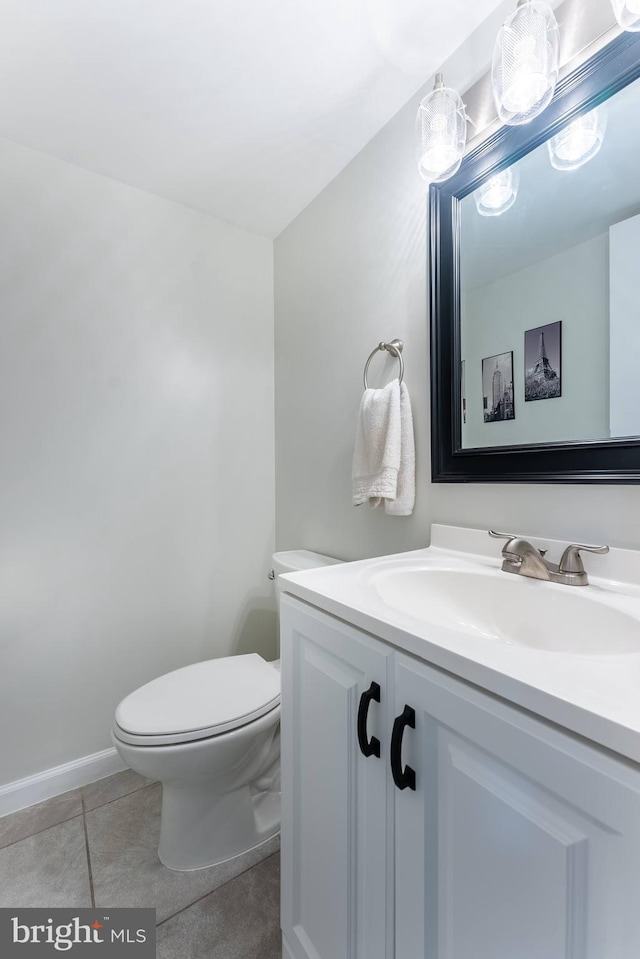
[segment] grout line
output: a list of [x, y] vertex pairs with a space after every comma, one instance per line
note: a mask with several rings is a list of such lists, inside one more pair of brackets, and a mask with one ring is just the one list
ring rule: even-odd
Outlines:
[[19, 843], [36, 836], [65, 823], [70, 822], [80, 817], [83, 814], [77, 812], [72, 815], [59, 821], [29, 833], [21, 838], [12, 841], [3, 845], [0, 844], [0, 851], [11, 847]]
[[[81, 813], [76, 812], [69, 816], [51, 824], [35, 830], [20, 838], [4, 844], [0, 843], [0, 851], [32, 837], [40, 834], [50, 829], [79, 817], [89, 812], [93, 812], [105, 806], [138, 792], [158, 784], [157, 782], [153, 782], [140, 786], [130, 792], [123, 795], [107, 801], [90, 809], [86, 809], [82, 792], [83, 787], [79, 787], [82, 809]], [[25, 811], [33, 807], [25, 807], [25, 810], [19, 810], [14, 813], [8, 815], [17, 815], [21, 812]], [[55, 799], [59, 797], [51, 797]]]
[[[159, 783], [154, 781], [142, 786], [137, 787], [129, 792], [125, 793], [122, 795], [111, 799], [85, 810], [88, 813], [93, 812], [104, 807], [105, 806], [118, 801], [134, 794], [137, 792], [142, 791], [158, 784]], [[83, 799], [83, 809], [84, 807], [84, 797]]]
[[280, 855], [280, 848], [273, 853], [261, 860], [249, 866], [241, 872], [227, 880], [208, 892], [200, 896], [192, 902], [188, 904], [162, 920], [155, 924], [157, 928], [189, 909], [193, 906], [222, 889], [228, 884], [248, 872], [277, 855]]
[[91, 902], [92, 907], [95, 908], [95, 896], [90, 854], [88, 834], [86, 819], [86, 814], [84, 800], [81, 794], [82, 812], [82, 817], [85, 841], [88, 869], [89, 882]]

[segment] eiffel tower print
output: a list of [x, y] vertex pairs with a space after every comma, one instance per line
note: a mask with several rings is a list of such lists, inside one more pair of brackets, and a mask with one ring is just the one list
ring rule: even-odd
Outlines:
[[525, 401], [555, 398], [561, 396], [560, 363], [561, 321], [525, 332]]

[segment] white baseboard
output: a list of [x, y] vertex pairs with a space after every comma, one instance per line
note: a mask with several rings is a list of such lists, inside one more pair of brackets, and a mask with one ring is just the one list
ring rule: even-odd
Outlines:
[[71, 790], [91, 783], [127, 768], [114, 747], [102, 751], [44, 771], [38, 774], [8, 784], [0, 787], [0, 817], [4, 816]]

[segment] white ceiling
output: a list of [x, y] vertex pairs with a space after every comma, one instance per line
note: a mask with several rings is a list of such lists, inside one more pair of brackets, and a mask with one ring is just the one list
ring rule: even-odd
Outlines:
[[275, 236], [316, 196], [418, 89], [491, 11], [500, 5], [499, 0], [161, 0], [0, 0], [0, 135], [266, 235]]

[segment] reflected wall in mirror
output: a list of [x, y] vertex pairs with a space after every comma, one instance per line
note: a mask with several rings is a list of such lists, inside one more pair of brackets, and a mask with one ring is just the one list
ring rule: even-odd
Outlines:
[[[640, 292], [637, 286], [637, 265], [640, 260], [640, 178], [637, 174], [640, 151], [640, 80], [635, 81], [575, 123], [579, 127], [542, 144], [497, 176], [519, 184], [516, 196], [508, 181], [484, 191], [485, 210], [477, 208], [482, 186], [460, 201], [460, 350], [467, 369], [468, 413], [462, 432], [462, 448], [600, 439], [640, 434], [640, 380], [632, 355], [640, 357]], [[514, 356], [514, 395], [518, 415], [494, 430], [485, 429], [488, 396], [481, 383], [483, 357], [512, 349]], [[564, 340], [564, 390], [559, 390], [559, 322]], [[557, 140], [565, 166], [559, 170], [551, 161], [549, 146]], [[523, 401], [535, 398], [556, 398], [557, 402], [528, 405]], [[597, 113], [606, 136], [600, 137], [593, 115]]]
[[[560, 84], [551, 106], [528, 128], [505, 128], [466, 158], [458, 176], [431, 190], [432, 232], [432, 452], [434, 480], [640, 481], [640, 290], [637, 265], [640, 260], [640, 37], [618, 38]], [[494, 367], [497, 359], [512, 354], [512, 363]]]

